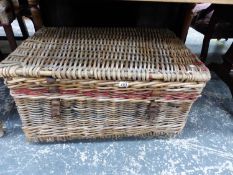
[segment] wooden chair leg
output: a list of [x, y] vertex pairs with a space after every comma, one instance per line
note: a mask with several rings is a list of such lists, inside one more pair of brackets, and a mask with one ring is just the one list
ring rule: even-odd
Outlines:
[[11, 25], [10, 24], [8, 25], [4, 25], [3, 27], [6, 34], [6, 36], [10, 45], [11, 50], [13, 51], [17, 48], [17, 44], [15, 39], [14, 36], [13, 30]]
[[42, 26], [42, 21], [39, 9], [35, 6], [32, 6], [30, 9], [33, 21], [32, 19], [32, 21], [34, 25], [35, 31], [39, 30]]
[[189, 28], [191, 24], [192, 20], [194, 14], [192, 9], [194, 8], [196, 4], [195, 4], [191, 3], [193, 4], [188, 4], [185, 11], [185, 15], [183, 21], [183, 23], [181, 33], [181, 37], [180, 37], [183, 42], [185, 43], [187, 36]]
[[201, 52], [200, 57], [203, 62], [205, 62], [208, 54], [209, 45], [210, 41], [210, 38], [205, 36], [203, 40], [202, 48]]
[[27, 39], [29, 36], [29, 35], [25, 22], [20, 14], [17, 15], [17, 20], [19, 24], [21, 32], [22, 32], [23, 38], [23, 39]]

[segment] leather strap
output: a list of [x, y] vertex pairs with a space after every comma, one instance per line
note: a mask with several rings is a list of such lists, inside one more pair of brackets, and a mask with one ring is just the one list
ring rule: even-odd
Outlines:
[[[55, 99], [51, 100], [51, 117], [54, 118], [59, 118], [61, 117], [60, 112], [60, 99]], [[59, 93], [59, 90], [57, 86], [52, 86], [56, 81], [56, 79], [52, 78], [47, 78], [47, 83], [50, 84], [51, 84], [51, 85], [48, 90], [49, 93]]]
[[53, 99], [51, 102], [51, 114], [52, 118], [60, 118], [61, 117], [60, 112], [60, 99]]

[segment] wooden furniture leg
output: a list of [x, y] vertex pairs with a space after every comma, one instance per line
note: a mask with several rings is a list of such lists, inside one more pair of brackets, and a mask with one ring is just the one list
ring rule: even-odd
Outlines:
[[214, 32], [216, 23], [217, 23], [219, 16], [218, 18], [218, 13], [216, 12], [214, 12], [210, 20], [208, 27], [207, 26], [207, 31], [205, 32], [203, 41], [201, 53], [200, 57], [203, 62], [205, 62], [208, 54], [209, 44]]
[[185, 14], [184, 18], [183, 22], [184, 20], [181, 32], [181, 39], [185, 44], [185, 42], [189, 28], [191, 24], [194, 13], [193, 15], [193, 9], [195, 6], [194, 2], [193, 4], [188, 4], [186, 11], [185, 9]]
[[23, 39], [27, 39], [29, 36], [29, 35], [25, 22], [22, 17], [21, 14], [17, 14], [17, 20], [19, 24], [23, 37]]
[[14, 51], [16, 49], [17, 45], [16, 40], [15, 41], [13, 30], [11, 25], [10, 24], [8, 25], [3, 25], [4, 30], [6, 34], [6, 36], [10, 45], [11, 50]]
[[200, 57], [203, 62], [205, 62], [208, 54], [209, 45], [210, 41], [210, 38], [207, 36], [205, 36], [203, 40], [202, 48], [201, 52]]
[[35, 31], [36, 31], [42, 27], [42, 21], [41, 17], [40, 12], [37, 6], [35, 5], [30, 6], [30, 4], [29, 4], [32, 17], [33, 20], [32, 21], [34, 25], [35, 29]]
[[224, 62], [222, 62], [224, 63], [220, 65], [218, 64], [213, 64], [211, 67], [216, 73], [228, 86], [231, 92], [233, 98], [233, 77], [230, 76], [230, 72], [232, 68], [233, 62], [233, 42], [230, 47], [226, 53], [223, 57]]

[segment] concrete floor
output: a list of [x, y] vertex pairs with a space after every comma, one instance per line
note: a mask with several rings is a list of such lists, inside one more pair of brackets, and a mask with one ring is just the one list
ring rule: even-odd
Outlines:
[[[65, 143], [39, 144], [34, 144], [26, 142], [25, 137], [21, 129], [20, 121], [17, 112], [12, 112], [9, 116], [4, 116], [6, 135], [0, 139], [0, 175], [4, 175], [51, 174], [85, 174], [89, 175], [100, 174], [104, 175], [113, 174], [119, 175], [136, 174], [146, 174], [150, 175], [155, 174], [167, 175], [184, 174], [222, 174], [224, 175], [233, 174], [233, 101], [229, 89], [217, 76], [213, 74], [211, 79], [202, 93], [202, 97], [197, 100], [190, 111], [187, 123], [182, 133], [175, 138], [169, 139], [157, 139], [153, 138], [143, 139], [103, 140], [87, 141], [76, 141]], [[213, 61], [220, 61], [220, 56], [227, 48], [232, 41], [224, 42], [215, 40], [211, 42], [210, 57]], [[202, 36], [190, 28], [187, 40], [188, 47], [195, 53], [199, 54], [202, 40]]]

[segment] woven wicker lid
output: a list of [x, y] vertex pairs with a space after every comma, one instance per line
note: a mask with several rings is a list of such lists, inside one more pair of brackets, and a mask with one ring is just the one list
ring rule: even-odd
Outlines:
[[210, 75], [209, 71], [203, 63], [185, 47], [183, 43], [170, 31], [166, 29], [146, 28], [42, 28], [31, 37], [25, 41], [0, 64], [0, 76], [5, 77], [52, 77], [62, 79], [87, 79], [110, 80], [131, 80], [148, 81], [152, 80], [175, 81], [206, 81], [210, 79]]

